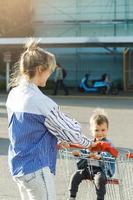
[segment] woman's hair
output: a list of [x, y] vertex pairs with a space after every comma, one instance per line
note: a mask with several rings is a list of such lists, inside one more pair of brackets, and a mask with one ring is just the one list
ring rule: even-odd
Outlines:
[[94, 110], [93, 113], [93, 114], [90, 119], [90, 127], [91, 127], [95, 124], [100, 125], [104, 123], [108, 124], [107, 125], [108, 128], [109, 126], [109, 121], [107, 115], [104, 110], [105, 109], [98, 108]]
[[56, 63], [55, 56], [49, 52], [44, 50], [38, 46], [39, 41], [34, 40], [36, 39], [31, 39], [26, 43], [25, 47], [25, 51], [21, 54], [19, 61], [14, 65], [14, 71], [12, 75], [11, 74], [11, 79], [10, 86], [13, 86], [11, 87], [18, 85], [18, 83], [20, 79], [23, 75], [27, 76], [27, 77], [29, 80], [34, 77], [36, 72], [36, 68], [37, 66], [41, 66], [42, 67], [42, 71], [45, 70], [50, 67], [53, 72], [56, 66]]

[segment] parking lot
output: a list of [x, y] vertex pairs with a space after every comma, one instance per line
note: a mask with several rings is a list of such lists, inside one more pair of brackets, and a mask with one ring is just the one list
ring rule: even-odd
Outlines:
[[[109, 96], [110, 97], [102, 96], [90, 96], [92, 97], [84, 96], [67, 96], [69, 97], [61, 96], [51, 97], [61, 106], [61, 110], [69, 116], [75, 119], [81, 123], [83, 132], [86, 136], [90, 134], [89, 127], [89, 119], [91, 115], [93, 110], [98, 107], [104, 108], [108, 115], [110, 122], [109, 133], [109, 137], [117, 147], [133, 148], [132, 142], [133, 140], [133, 136], [132, 132], [133, 128], [133, 97], [118, 97], [120, 96], [115, 97]], [[20, 200], [19, 194], [16, 186], [12, 180], [8, 171], [7, 158], [8, 147], [9, 143], [7, 129], [7, 117], [6, 113], [5, 104], [6, 96], [0, 98], [1, 102], [0, 103], [0, 123], [1, 127], [0, 136], [0, 170], [1, 174], [0, 183], [1, 187], [0, 188], [0, 200]], [[57, 196], [57, 200], [61, 200], [63, 195], [60, 190]], [[58, 187], [60, 187], [60, 180], [58, 180]]]

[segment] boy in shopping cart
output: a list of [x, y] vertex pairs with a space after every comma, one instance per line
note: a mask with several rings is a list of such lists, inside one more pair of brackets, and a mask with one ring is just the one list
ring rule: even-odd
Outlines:
[[[81, 150], [80, 152], [78, 151], [73, 151], [73, 155], [75, 156], [79, 156], [80, 158], [78, 162], [77, 163], [77, 170], [72, 176], [70, 184], [70, 195], [69, 200], [76, 200], [76, 196], [78, 191], [79, 184], [84, 180], [88, 179], [93, 181], [94, 185], [95, 185], [96, 191], [97, 200], [104, 200], [104, 197], [106, 192], [106, 188], [107, 178], [109, 178], [113, 176], [115, 172], [115, 158], [108, 152], [87, 152], [87, 150]], [[94, 137], [94, 141], [100, 141], [109, 142], [111, 146], [112, 145], [108, 139], [107, 140], [107, 136], [109, 125], [109, 121], [103, 109], [96, 109], [93, 115], [91, 116], [90, 121], [90, 128], [92, 133]]]

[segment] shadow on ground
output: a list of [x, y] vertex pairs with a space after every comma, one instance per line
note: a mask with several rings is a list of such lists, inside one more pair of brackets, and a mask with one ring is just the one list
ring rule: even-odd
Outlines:
[[0, 138], [0, 155], [7, 155], [8, 154], [9, 140], [10, 139], [4, 138]]

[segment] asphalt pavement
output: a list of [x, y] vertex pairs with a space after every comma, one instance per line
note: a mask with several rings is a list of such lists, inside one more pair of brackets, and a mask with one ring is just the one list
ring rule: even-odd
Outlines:
[[[88, 121], [89, 123], [89, 118], [93, 110], [97, 107], [103, 107], [108, 114], [110, 122], [110, 131], [109, 136], [115, 145], [122, 148], [122, 147], [132, 149], [133, 147], [132, 143], [133, 139], [132, 131], [133, 129], [133, 125], [132, 121], [133, 117], [133, 93], [121, 93], [116, 96], [102, 96], [93, 94], [93, 95], [82, 94], [82, 95], [73, 92], [70, 96], [65, 96], [61, 95], [57, 96], [49, 96], [53, 99], [60, 105], [63, 112], [79, 121], [81, 123], [83, 132], [87, 136], [89, 131]], [[7, 125], [7, 115], [6, 111], [5, 104], [7, 97], [7, 93], [2, 93], [0, 96], [0, 136], [0, 171], [1, 175], [0, 180], [0, 200], [20, 200], [18, 189], [12, 179], [9, 173], [7, 159], [8, 147], [9, 143]], [[57, 200], [64, 200], [64, 194], [62, 190], [58, 190], [57, 196]], [[57, 187], [61, 188], [62, 182], [58, 179], [57, 183]]]

